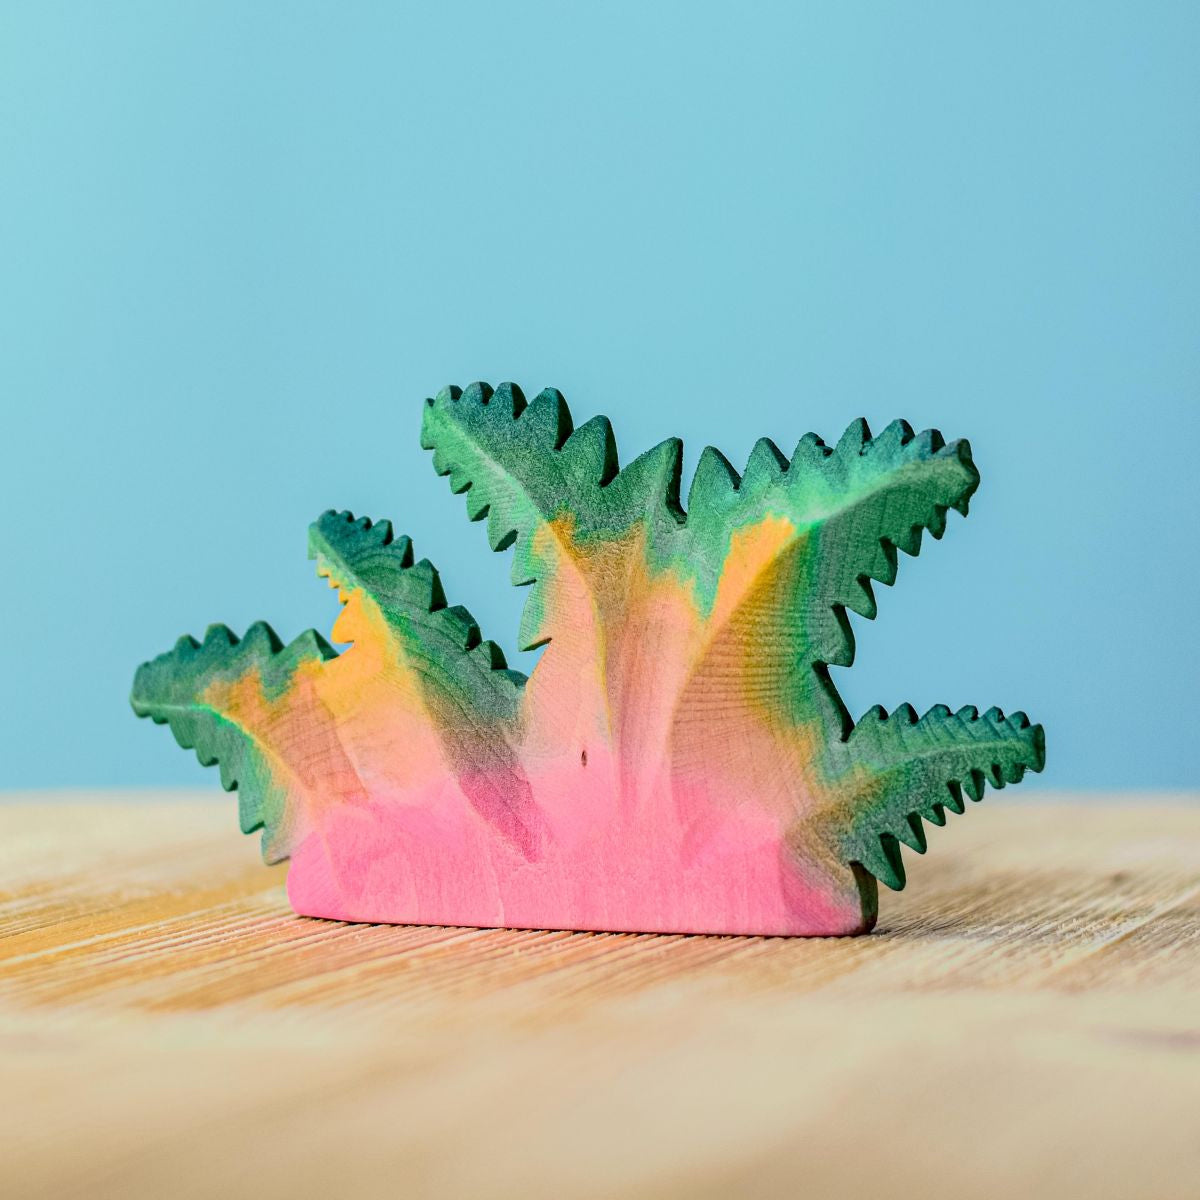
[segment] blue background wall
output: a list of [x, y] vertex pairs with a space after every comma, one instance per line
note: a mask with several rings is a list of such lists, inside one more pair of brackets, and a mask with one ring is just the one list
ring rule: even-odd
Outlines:
[[0, 786], [209, 782], [165, 732], [133, 720], [125, 698], [135, 664], [216, 618], [239, 628], [264, 615], [285, 635], [331, 624], [336, 604], [305, 558], [305, 525], [329, 505], [394, 518], [441, 567], [449, 591], [511, 649], [521, 597], [417, 444], [421, 400], [443, 384], [483, 378], [562, 388], [578, 417], [609, 413], [625, 457], [671, 434], [684, 435], [691, 465], [707, 441], [741, 462], [760, 433], [788, 448], [810, 427], [830, 439], [860, 413], [878, 429], [895, 415], [972, 439], [984, 479], [970, 519], [903, 565], [874, 625], [857, 619], [859, 664], [838, 676], [852, 709], [901, 701], [1021, 705], [1048, 725], [1051, 787], [1192, 786], [1195, 774], [1198, 445], [1200, 441], [1200, 4], [440, 5], [50, 4], [0, 6], [0, 390], [5, 528]]

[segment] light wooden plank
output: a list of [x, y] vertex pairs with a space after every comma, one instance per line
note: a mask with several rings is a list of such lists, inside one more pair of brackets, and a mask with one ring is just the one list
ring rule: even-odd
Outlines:
[[292, 917], [282, 891], [283, 869], [259, 866], [254, 840], [239, 838], [230, 803], [186, 795], [17, 798], [0, 805], [0, 1058], [3, 1065], [0, 1194], [18, 1196], [793, 1197], [798, 1195], [1192, 1197], [1200, 1192], [1200, 811], [1197, 799], [994, 799], [935, 834], [929, 859], [910, 857], [910, 889], [883, 897], [880, 928], [871, 938], [822, 940], [577, 934], [351, 926]]

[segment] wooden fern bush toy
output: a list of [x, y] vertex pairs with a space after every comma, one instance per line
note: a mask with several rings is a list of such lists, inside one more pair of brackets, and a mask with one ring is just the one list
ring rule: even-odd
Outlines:
[[855, 649], [846, 610], [874, 618], [873, 581], [894, 582], [898, 550], [917, 555], [924, 529], [940, 538], [950, 508], [965, 514], [979, 480], [968, 446], [896, 421], [873, 440], [864, 421], [853, 423], [833, 449], [808, 434], [788, 460], [769, 439], [758, 441], [741, 477], [715, 448], [704, 450], [683, 508], [680, 440], [667, 440], [620, 470], [610, 421], [600, 416], [575, 430], [563, 396], [547, 389], [528, 404], [514, 385], [447, 388], [425, 405], [421, 442], [496, 550], [513, 549], [513, 583], [531, 586], [518, 637], [521, 649], [546, 648], [529, 678], [511, 669], [465, 608], [448, 604], [437, 573], [390, 524], [328, 511], [309, 530], [309, 552], [344, 604], [332, 637], [350, 647], [340, 654], [312, 630], [284, 646], [267, 624], [254, 624], [240, 640], [220, 624], [139, 668], [132, 693], [134, 711], [164, 724], [239, 796], [242, 830], [262, 829], [266, 860], [291, 859], [287, 890], [298, 913], [354, 921], [637, 931], [830, 935], [869, 931], [877, 913], [877, 883], [904, 886], [900, 844], [925, 851], [924, 820], [944, 825], [947, 813], [1044, 765], [1044, 733], [1021, 713], [875, 708], [853, 723], [830, 680], [829, 665], [850, 665]]

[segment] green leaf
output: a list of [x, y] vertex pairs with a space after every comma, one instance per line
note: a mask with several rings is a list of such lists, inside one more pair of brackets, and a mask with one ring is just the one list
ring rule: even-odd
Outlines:
[[141, 666], [136, 673], [130, 700], [135, 714], [169, 726], [179, 745], [194, 751], [203, 766], [219, 765], [222, 786], [228, 791], [239, 790], [239, 819], [243, 833], [263, 828], [263, 854], [271, 862], [287, 857], [288, 850], [279, 835], [288, 796], [288, 781], [259, 742], [224, 713], [215, 708], [208, 697], [214, 684], [237, 682], [253, 671], [259, 674], [266, 697], [282, 696], [303, 664], [325, 662], [337, 654], [314, 630], [304, 632], [286, 647], [265, 621], [251, 626], [241, 640], [222, 623], [209, 626], [202, 643], [185, 634], [170, 651]]
[[[686, 519], [674, 555], [680, 569], [692, 572], [700, 604], [711, 607], [728, 571], [733, 539], [762, 522], [785, 520], [791, 534], [776, 541], [773, 556], [755, 562], [755, 576], [737, 608], [725, 610], [724, 621], [752, 628], [754, 651], [743, 665], [739, 690], [762, 697], [769, 691], [797, 724], [819, 719], [830, 737], [846, 735], [852, 724], [825, 667], [852, 664], [855, 644], [846, 609], [872, 619], [877, 614], [870, 579], [892, 584], [896, 575], [897, 548], [916, 555], [924, 528], [941, 538], [949, 508], [965, 513], [979, 480], [966, 441], [947, 444], [935, 430], [916, 436], [905, 422], [896, 421], [874, 440], [864, 420], [851, 424], [833, 449], [811, 433], [802, 438], [789, 460], [769, 438], [756, 443], [741, 478], [721, 453], [710, 446], [702, 453], [689, 493]], [[732, 652], [715, 631], [710, 631], [709, 646], [727, 664]]]
[[[409, 538], [394, 539], [390, 523], [329, 511], [310, 527], [309, 550], [319, 572], [338, 588], [344, 602], [368, 604], [376, 618], [361, 631], [365, 639], [374, 639], [381, 672], [404, 671], [420, 699], [419, 711], [406, 713], [402, 725], [395, 730], [398, 745], [419, 726], [431, 731], [468, 799], [498, 830], [531, 859], [539, 856], [546, 836], [544, 824], [532, 801], [529, 784], [514, 747], [520, 736], [519, 708], [526, 677], [507, 668], [500, 646], [482, 638], [478, 624], [465, 607], [448, 605], [437, 570], [428, 560], [415, 561]], [[355, 644], [344, 657], [365, 652], [356, 635]], [[380, 623], [386, 628], [386, 636], [379, 642]]]
[[526, 676], [508, 669], [503, 652], [496, 643], [483, 639], [477, 622], [465, 607], [448, 605], [438, 572], [426, 558], [416, 562], [409, 537], [394, 538], [391, 523], [329, 510], [309, 527], [309, 557], [317, 561], [317, 572], [338, 589], [344, 604], [355, 591], [377, 612], [391, 634], [392, 643], [385, 652], [417, 674], [419, 684], [427, 693], [440, 694], [445, 688], [461, 702], [487, 715], [513, 717]]
[[905, 875], [898, 845], [902, 843], [922, 854], [926, 848], [922, 820], [944, 825], [946, 809], [960, 814], [965, 808], [963, 796], [979, 802], [986, 782], [997, 788], [1020, 781], [1026, 770], [1041, 771], [1046, 758], [1043, 726], [1031, 724], [1022, 711], [1007, 717], [996, 707], [982, 715], [971, 705], [954, 712], [939, 704], [918, 720], [910, 705], [902, 705], [889, 716], [879, 707], [872, 709], [855, 725], [847, 741], [831, 748], [830, 758], [844, 775], [844, 786], [849, 795], [849, 818], [840, 831], [840, 849], [847, 862], [858, 862], [890, 888], [903, 888]]
[[[546, 389], [527, 405], [518, 387], [503, 383], [497, 390], [478, 382], [463, 390], [449, 386], [425, 404], [420, 444], [433, 452], [435, 471], [449, 477], [452, 492], [466, 493], [469, 519], [488, 521], [488, 543], [497, 551], [516, 545], [511, 577], [518, 586], [542, 583], [555, 569], [567, 569], [579, 544], [621, 536], [637, 521], [648, 521], [670, 529], [682, 520], [678, 497], [682, 444], [675, 438], [661, 444], [618, 473], [617, 452], [609, 420], [599, 416], [576, 430], [565, 401], [557, 390]], [[544, 598], [536, 585], [526, 604], [518, 639], [521, 650], [533, 649], [549, 640], [552, 632], [544, 627]], [[538, 533], [546, 535], [535, 545]]]

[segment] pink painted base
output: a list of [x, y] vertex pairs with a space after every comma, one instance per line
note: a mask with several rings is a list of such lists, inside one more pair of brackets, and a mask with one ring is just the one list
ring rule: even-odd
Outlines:
[[[837, 862], [799, 864], [786, 845], [786, 829], [761, 807], [745, 804], [721, 808], [702, 795], [680, 796], [678, 790], [615, 806], [608, 787], [566, 787], [549, 777], [534, 783], [533, 793], [557, 797], [558, 803], [538, 805], [537, 837], [523, 842], [497, 835], [497, 823], [479, 814], [453, 784], [439, 795], [336, 805], [326, 810], [293, 851], [287, 890], [293, 907], [302, 915], [360, 922], [704, 934], [847, 935], [869, 931], [875, 916], [875, 883]], [[590, 778], [600, 783], [602, 772], [593, 769]]]

